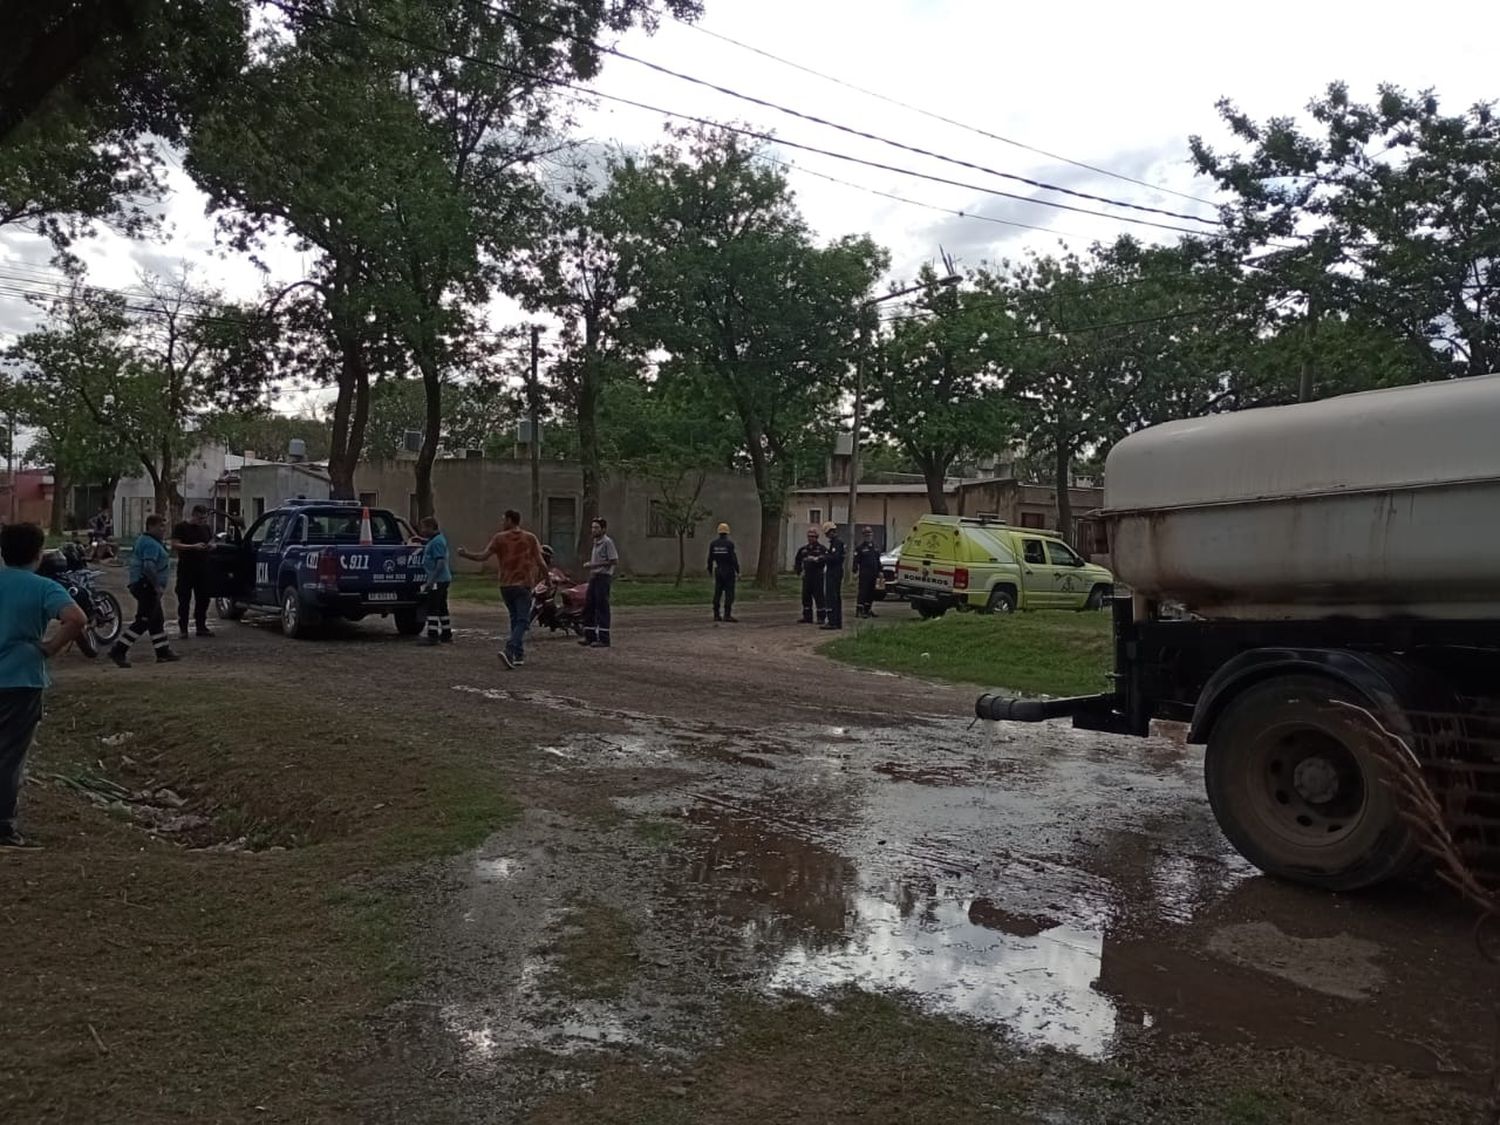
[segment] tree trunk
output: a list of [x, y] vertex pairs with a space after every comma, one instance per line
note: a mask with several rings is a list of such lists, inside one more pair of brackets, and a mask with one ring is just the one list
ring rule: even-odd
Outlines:
[[424, 384], [425, 415], [423, 444], [414, 466], [415, 487], [418, 520], [435, 514], [432, 484], [432, 469], [441, 435], [442, 409], [440, 373], [431, 356], [424, 351], [416, 356]]
[[929, 459], [922, 459], [921, 465], [928, 496], [930, 512], [934, 514], [947, 515], [948, 511], [945, 490], [945, 467], [936, 465]]
[[1071, 545], [1074, 538], [1074, 534], [1070, 492], [1070, 481], [1071, 451], [1067, 442], [1058, 440], [1055, 452], [1055, 478], [1058, 531], [1062, 538]]
[[597, 418], [599, 391], [597, 380], [586, 364], [578, 391], [576, 422], [579, 444], [579, 456], [582, 481], [579, 530], [579, 546], [580, 558], [590, 549], [591, 540], [590, 523], [599, 515], [601, 477], [598, 422]]
[[680, 528], [677, 533], [678, 547], [678, 568], [674, 585], [680, 587], [685, 576], [686, 564], [685, 548], [686, 532]]
[[49, 527], [49, 531], [55, 535], [61, 534], [63, 527], [65, 508], [64, 500], [66, 488], [65, 478], [55, 465], [53, 471], [54, 482]]
[[164, 442], [162, 449], [160, 473], [153, 474], [155, 512], [163, 516], [170, 525], [180, 520], [183, 506], [183, 497], [176, 481], [176, 471], [170, 450]]
[[356, 495], [355, 470], [362, 451], [369, 410], [369, 376], [362, 343], [347, 333], [335, 329], [341, 352], [341, 361], [330, 445], [329, 470], [331, 493], [334, 499], [356, 499]]
[[783, 497], [773, 490], [771, 479], [771, 467], [762, 444], [762, 434], [757, 427], [747, 424], [745, 428], [753, 478], [757, 491], [761, 512], [761, 530], [756, 573], [756, 587], [774, 591], [779, 570], [779, 539], [783, 502]]

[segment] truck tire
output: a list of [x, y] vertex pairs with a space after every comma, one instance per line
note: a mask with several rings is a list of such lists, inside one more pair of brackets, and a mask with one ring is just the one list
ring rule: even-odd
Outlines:
[[283, 634], [289, 638], [305, 638], [318, 622], [317, 611], [307, 606], [302, 600], [299, 592], [295, 586], [288, 585], [282, 589], [280, 618]]
[[1016, 597], [1014, 591], [1008, 587], [997, 587], [991, 591], [983, 612], [987, 614], [1008, 614], [1014, 612], [1016, 605]]
[[1351, 687], [1330, 679], [1307, 675], [1286, 675], [1251, 685], [1230, 702], [1210, 733], [1205, 759], [1205, 782], [1209, 801], [1223, 833], [1241, 855], [1269, 875], [1328, 890], [1349, 891], [1376, 885], [1410, 868], [1418, 857], [1417, 843], [1400, 816], [1396, 798], [1383, 782], [1384, 768], [1368, 746], [1368, 732], [1355, 713], [1336, 704], [1342, 702], [1369, 709], [1371, 703]]
[[1098, 611], [1109, 607], [1109, 599], [1112, 588], [1103, 584], [1094, 586], [1091, 590], [1083, 609], [1091, 611]]
[[913, 605], [920, 617], [924, 619], [933, 619], [942, 617], [947, 612], [947, 606], [917, 600]]
[[242, 619], [245, 613], [245, 606], [241, 603], [229, 598], [215, 598], [215, 606], [217, 615], [220, 619], [233, 622]]
[[425, 626], [425, 613], [417, 609], [396, 610], [393, 615], [398, 632], [403, 636], [417, 636]]

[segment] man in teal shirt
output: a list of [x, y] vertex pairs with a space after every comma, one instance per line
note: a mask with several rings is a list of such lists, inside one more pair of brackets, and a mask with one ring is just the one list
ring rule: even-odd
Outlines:
[[426, 597], [426, 634], [423, 644], [453, 643], [451, 619], [449, 615], [448, 594], [452, 579], [449, 544], [436, 519], [430, 516], [421, 521], [420, 532], [425, 541], [422, 555], [426, 580], [424, 586]]
[[[0, 848], [36, 847], [18, 832], [16, 817], [26, 758], [42, 715], [43, 692], [50, 684], [46, 661], [75, 640], [88, 624], [85, 615], [60, 584], [36, 574], [46, 538], [38, 525], [22, 523], [0, 527], [0, 619]], [[62, 623], [50, 638], [45, 636], [53, 619]]]
[[136, 600], [137, 609], [134, 621], [110, 651], [111, 658], [122, 668], [130, 667], [128, 656], [130, 648], [140, 636], [149, 632], [158, 662], [173, 662], [181, 659], [171, 650], [166, 637], [162, 599], [167, 587], [171, 564], [169, 555], [164, 545], [165, 521], [162, 516], [153, 514], [147, 518], [144, 533], [135, 541], [129, 565], [129, 590]]

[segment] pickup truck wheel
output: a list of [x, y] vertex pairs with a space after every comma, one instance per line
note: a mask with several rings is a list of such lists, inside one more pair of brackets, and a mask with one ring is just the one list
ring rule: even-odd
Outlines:
[[398, 610], [393, 614], [398, 632], [403, 636], [414, 636], [419, 634], [425, 626], [425, 613], [412, 609]]
[[289, 638], [305, 637], [317, 622], [317, 613], [303, 603], [296, 587], [288, 586], [282, 592], [280, 616], [283, 634]]
[[1369, 709], [1369, 701], [1348, 686], [1316, 676], [1282, 676], [1251, 686], [1232, 701], [1212, 729], [1205, 759], [1205, 779], [1208, 798], [1222, 831], [1239, 853], [1267, 874], [1328, 890], [1347, 891], [1375, 885], [1411, 867], [1418, 855], [1416, 841], [1400, 816], [1396, 798], [1384, 782], [1385, 768], [1369, 748], [1369, 731], [1343, 703]]
[[941, 617], [947, 612], [947, 606], [920, 601], [912, 603], [920, 617], [924, 619], [932, 619]]
[[221, 597], [215, 599], [216, 614], [220, 619], [230, 621], [238, 621], [244, 616], [245, 608], [242, 604], [232, 599]]
[[1110, 587], [1102, 584], [1093, 587], [1083, 608], [1087, 610], [1097, 611], [1106, 608], [1110, 592]]
[[1009, 589], [1001, 588], [995, 588], [990, 594], [984, 610], [988, 614], [1001, 613], [1005, 614], [1012, 613], [1015, 609], [1015, 596]]

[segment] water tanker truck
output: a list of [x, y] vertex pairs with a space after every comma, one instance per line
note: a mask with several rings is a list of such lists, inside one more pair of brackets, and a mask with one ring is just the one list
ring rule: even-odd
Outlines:
[[1500, 852], [1500, 503], [1500, 376], [1483, 376], [1167, 423], [1122, 439], [1107, 456], [1103, 518], [1118, 588], [1114, 603], [1114, 690], [1065, 700], [981, 696], [975, 710], [984, 719], [1029, 722], [1069, 717], [1078, 728], [1146, 737], [1153, 719], [1187, 723], [1189, 743], [1204, 745], [1206, 794], [1220, 826], [1237, 851], [1267, 873], [1334, 891], [1367, 887], [1409, 870], [1421, 857], [1417, 841], [1389, 784], [1389, 747], [1414, 756], [1447, 814], [1449, 829], [1474, 862], [1492, 865]]

